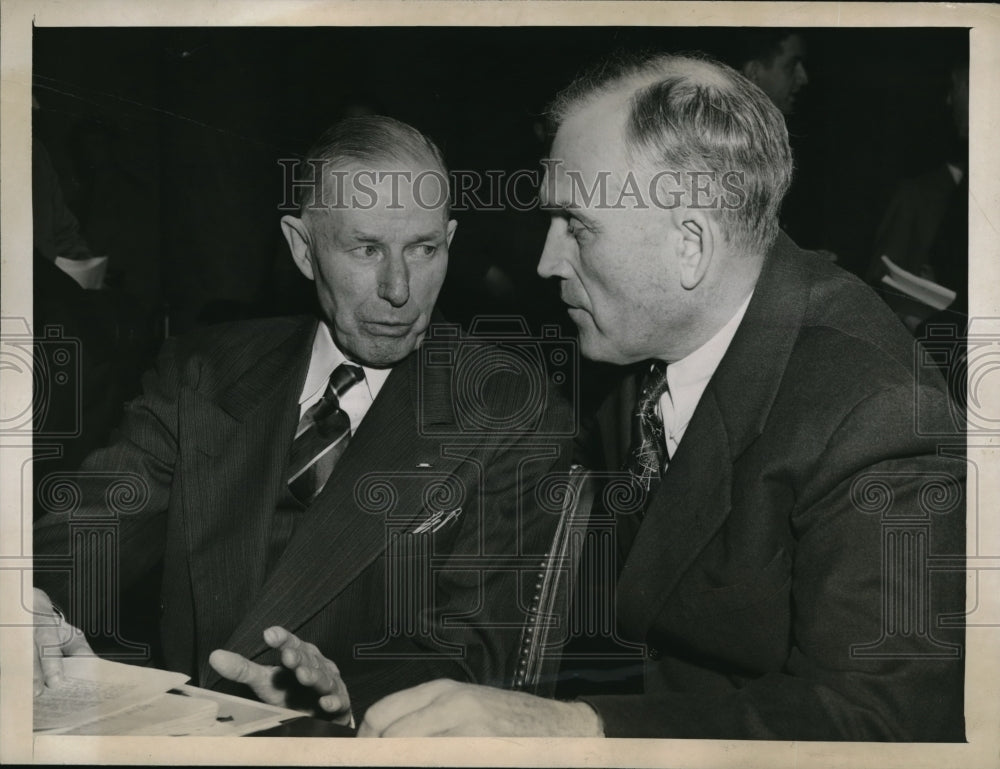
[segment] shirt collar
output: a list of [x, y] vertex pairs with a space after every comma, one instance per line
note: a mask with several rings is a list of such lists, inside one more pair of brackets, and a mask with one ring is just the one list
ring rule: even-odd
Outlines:
[[[300, 405], [324, 390], [332, 373], [341, 363], [350, 362], [334, 341], [328, 327], [324, 322], [319, 322], [314, 338], [309, 367], [299, 402]], [[373, 401], [391, 372], [391, 368], [378, 369], [362, 366], [365, 374], [365, 384]]]

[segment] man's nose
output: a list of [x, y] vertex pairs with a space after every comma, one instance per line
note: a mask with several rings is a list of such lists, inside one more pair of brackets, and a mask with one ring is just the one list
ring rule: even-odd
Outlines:
[[808, 76], [805, 68], [803, 64], [799, 62], [796, 67], [796, 78], [800, 87], [805, 86], [808, 82]]
[[379, 275], [378, 288], [378, 296], [387, 301], [395, 307], [400, 307], [406, 304], [409, 298], [409, 270], [405, 258], [400, 254], [389, 254], [382, 263]]
[[536, 272], [543, 278], [558, 277], [564, 278], [568, 277], [568, 265], [566, 259], [567, 250], [570, 246], [567, 242], [568, 236], [562, 230], [566, 225], [555, 217], [550, 224], [547, 236]]

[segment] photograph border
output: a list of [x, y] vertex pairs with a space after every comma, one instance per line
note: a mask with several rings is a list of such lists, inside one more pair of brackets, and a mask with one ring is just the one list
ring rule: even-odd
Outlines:
[[[25, 254], [31, 241], [31, 51], [33, 27], [144, 26], [729, 26], [836, 27], [965, 27], [970, 29], [970, 317], [983, 333], [1000, 334], [1000, 152], [993, 150], [1000, 112], [996, 75], [1000, 72], [1000, 13], [990, 5], [909, 3], [709, 3], [457, 0], [370, 1], [220, 0], [210, 3], [188, 0], [152, 5], [133, 0], [79, 1], [5, 0], [0, 8], [0, 50], [2, 121], [0, 128], [0, 305], [4, 319], [31, 318], [32, 270]], [[1000, 750], [1000, 627], [969, 628], [966, 641], [966, 744], [918, 744], [622, 739], [479, 739], [328, 741], [322, 739], [270, 738], [264, 740], [38, 736], [31, 734], [31, 675], [32, 618], [26, 604], [31, 594], [31, 436], [0, 435], [0, 703], [0, 759], [3, 763], [396, 765], [509, 766], [836, 767], [994, 767]], [[970, 465], [968, 510], [985, 522], [1000, 498], [997, 437], [968, 435]], [[983, 558], [984, 569], [1000, 569], [1000, 525], [975, 526], [969, 515], [968, 553]], [[974, 569], [969, 566], [967, 610], [986, 609], [1000, 617], [1000, 594], [974, 591]], [[0, 416], [24, 401], [26, 392], [2, 388]], [[984, 404], [1000, 417], [1000, 381], [988, 381]]]

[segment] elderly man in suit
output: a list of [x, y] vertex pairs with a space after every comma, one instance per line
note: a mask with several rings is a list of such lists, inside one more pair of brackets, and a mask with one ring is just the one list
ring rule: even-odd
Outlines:
[[[160, 610], [164, 665], [190, 674], [200, 686], [247, 692], [244, 683], [269, 703], [302, 706], [345, 721], [391, 691], [441, 676], [507, 687], [513, 681], [526, 604], [516, 563], [538, 564], [550, 541], [557, 518], [542, 511], [534, 490], [539, 478], [569, 463], [558, 434], [569, 435], [567, 412], [539, 388], [535, 373], [504, 364], [503, 354], [475, 340], [433, 337], [432, 312], [443, 280], [456, 221], [449, 219], [447, 173], [439, 149], [415, 128], [385, 117], [357, 117], [331, 127], [308, 156], [313, 170], [297, 216], [287, 214], [280, 222], [296, 265], [315, 285], [323, 317], [260, 320], [211, 328], [193, 339], [171, 340], [110, 445], [91, 456], [73, 481], [78, 498], [73, 510], [53, 510], [36, 524], [36, 577], [73, 619], [72, 609], [93, 605], [95, 586], [84, 577], [119, 557], [123, 586], [163, 559], [164, 576]], [[37, 689], [60, 676], [61, 660], [50, 652], [86, 653], [81, 635], [43, 626], [36, 634]], [[104, 540], [72, 535], [73, 527], [116, 515], [117, 556]], [[134, 485], [127, 509], [118, 509], [107, 479]], [[474, 379], [460, 382], [454, 362], [461, 354]], [[37, 592], [38, 612], [50, 613], [48, 594]], [[433, 342], [433, 359], [420, 355]]]
[[[599, 411], [589, 467], [611, 471], [627, 467], [640, 502], [615, 513], [622, 560], [615, 594], [619, 637], [645, 647], [639, 673], [625, 689], [598, 677], [567, 701], [438, 680], [390, 696], [370, 708], [359, 733], [374, 736], [444, 734], [759, 739], [963, 741], [964, 439], [952, 423], [945, 387], [933, 372], [914, 373], [914, 347], [904, 328], [860, 280], [794, 246], [777, 228], [777, 211], [793, 170], [784, 120], [765, 94], [733, 70], [706, 59], [661, 55], [639, 61], [607, 64], [577, 81], [557, 98], [553, 110], [557, 129], [541, 194], [553, 217], [538, 272], [558, 280], [585, 356], [621, 365], [621, 384]], [[929, 436], [952, 434], [951, 446]]]

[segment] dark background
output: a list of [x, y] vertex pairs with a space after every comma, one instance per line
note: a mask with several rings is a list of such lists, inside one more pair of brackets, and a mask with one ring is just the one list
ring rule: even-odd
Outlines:
[[[387, 28], [35, 29], [34, 41], [35, 131], [52, 156], [67, 199], [93, 252], [111, 256], [111, 284], [151, 312], [169, 317], [172, 334], [220, 320], [310, 310], [310, 291], [294, 270], [278, 227], [282, 179], [277, 159], [300, 156], [318, 133], [354, 104], [413, 123], [439, 142], [452, 169], [535, 169], [546, 148], [539, 131], [543, 106], [581, 67], [614, 49], [702, 50], [725, 57], [740, 29], [668, 28]], [[801, 246], [831, 250], [846, 269], [862, 274], [871, 256], [875, 229], [896, 181], [940, 162], [950, 123], [945, 100], [950, 65], [969, 50], [965, 29], [805, 29], [809, 80], [789, 121], [798, 173], [786, 210], [785, 226]], [[451, 318], [463, 322], [484, 309], [518, 310], [535, 322], [566, 320], [533, 272], [545, 236], [545, 219], [536, 213], [467, 212], [461, 215], [441, 305]], [[478, 283], [488, 264], [500, 265], [518, 288], [511, 306], [494, 307]]]

